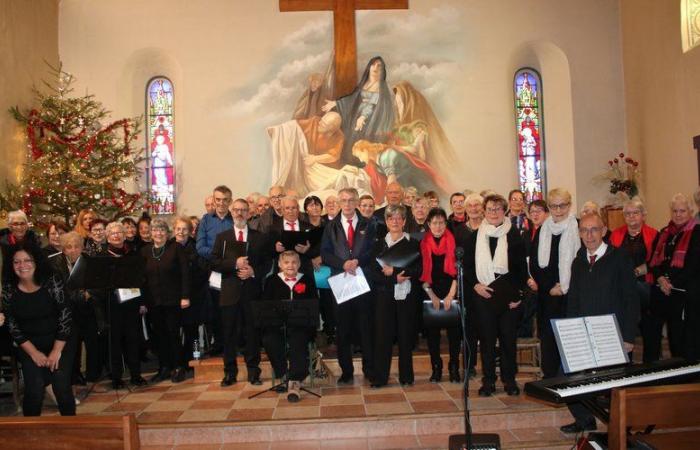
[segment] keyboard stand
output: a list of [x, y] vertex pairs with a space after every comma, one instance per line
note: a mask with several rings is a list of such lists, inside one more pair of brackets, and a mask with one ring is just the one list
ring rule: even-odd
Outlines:
[[[603, 423], [608, 424], [610, 420], [610, 416], [609, 409], [610, 402], [609, 395], [602, 395], [581, 399], [580, 403], [586, 407], [596, 418], [600, 419]], [[597, 400], [601, 398], [604, 398], [608, 406], [607, 408], [601, 405], [601, 403]]]

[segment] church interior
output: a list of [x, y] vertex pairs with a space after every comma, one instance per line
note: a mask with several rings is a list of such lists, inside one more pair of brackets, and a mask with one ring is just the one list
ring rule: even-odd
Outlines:
[[[445, 183], [440, 195], [446, 205], [451, 192], [492, 190], [505, 196], [513, 188], [529, 189], [522, 139], [537, 133], [537, 166], [531, 199], [544, 197], [549, 189], [562, 188], [571, 193], [574, 213], [588, 201], [613, 209], [622, 207], [605, 175], [621, 153], [638, 163], [634, 185], [647, 210], [646, 222], [658, 229], [669, 223], [669, 200], [678, 192], [692, 198], [700, 178], [700, 0], [327, 0], [0, 0], [0, 178], [17, 184], [28, 156], [25, 127], [7, 112], [12, 106], [24, 111], [36, 107], [33, 88], [42, 89], [58, 64], [75, 79], [74, 94], [93, 94], [110, 113], [105, 123], [128, 117], [144, 122], [134, 147], [154, 156], [150, 87], [153, 79], [167, 79], [172, 110], [165, 154], [170, 172], [157, 172], [155, 158], [140, 179], [124, 180], [126, 190], [147, 190], [157, 183], [169, 186], [168, 203], [177, 216], [203, 215], [202, 201], [217, 184], [230, 186], [234, 199], [280, 184], [303, 194], [320, 192], [323, 200], [334, 186], [376, 189], [376, 178], [367, 170], [332, 168], [313, 179], [282, 173], [286, 159], [275, 149], [315, 73], [334, 79], [335, 99], [352, 92], [371, 58], [381, 55], [386, 81], [396, 94], [398, 84], [408, 83], [428, 105], [437, 126], [426, 120], [434, 154], [406, 169], [406, 159], [392, 160], [353, 153], [381, 173], [381, 181], [413, 169], [418, 187], [426, 179]], [[395, 357], [389, 386], [375, 391], [361, 378], [357, 354], [354, 386], [335, 385], [340, 370], [331, 349], [320, 375], [309, 387], [323, 396], [306, 395], [300, 403], [289, 403], [275, 391], [248, 397], [272, 386], [270, 365], [262, 362], [262, 386], [241, 383], [221, 388], [222, 365], [206, 359], [194, 362], [194, 376], [181, 383], [164, 382], [131, 391], [95, 390], [77, 406], [77, 417], [112, 418], [130, 413], [139, 436], [121, 448], [166, 449], [311, 449], [448, 448], [449, 435], [464, 433], [462, 385], [448, 382], [429, 383], [431, 364], [425, 351], [414, 356], [416, 384], [400, 385]], [[524, 395], [479, 397], [477, 378], [470, 383], [471, 427], [477, 433], [497, 433], [503, 449], [570, 449], [578, 437], [559, 430], [572, 419], [567, 408]], [[523, 68], [538, 76], [537, 131], [523, 133], [513, 83]], [[539, 348], [523, 341], [518, 347], [519, 385], [539, 379]], [[116, 434], [103, 430], [105, 440], [88, 448], [116, 448], [123, 444]], [[59, 410], [48, 404], [41, 415], [55, 418]], [[2, 415], [14, 416], [12, 405]]]

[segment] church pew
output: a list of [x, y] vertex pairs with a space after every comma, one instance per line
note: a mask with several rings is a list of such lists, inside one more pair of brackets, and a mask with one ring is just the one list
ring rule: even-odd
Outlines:
[[53, 450], [68, 449], [110, 449], [137, 450], [141, 448], [136, 420], [133, 414], [119, 416], [13, 417], [0, 418], [0, 440], [3, 449], [27, 450], [49, 449]]
[[647, 426], [654, 425], [654, 430], [669, 428], [700, 427], [700, 384], [686, 384], [682, 385], [613, 389], [608, 432], [609, 450], [626, 450], [628, 437], [631, 442], [640, 441], [653, 445], [654, 448], [680, 450], [687, 448], [697, 448], [700, 441], [700, 429], [627, 436], [627, 429], [644, 430]]

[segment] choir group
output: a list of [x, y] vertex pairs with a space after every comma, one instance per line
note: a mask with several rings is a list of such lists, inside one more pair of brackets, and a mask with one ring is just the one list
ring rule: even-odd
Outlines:
[[[414, 384], [412, 355], [422, 337], [426, 339], [432, 367], [430, 382], [442, 382], [441, 338], [447, 339], [447, 377], [455, 383], [476, 375], [477, 348], [481, 359], [482, 380], [479, 396], [495, 394], [498, 368], [505, 393], [518, 396], [516, 338], [536, 335], [540, 339], [543, 377], [558, 376], [561, 362], [549, 319], [583, 314], [586, 302], [603, 302], [601, 312], [620, 301], [614, 293], [589, 299], [601, 274], [583, 283], [577, 260], [584, 261], [588, 272], [597, 264], [614, 259], [635, 288], [627, 310], [610, 310], [633, 324], [633, 330], [625, 330], [625, 346], [631, 352], [636, 334], [642, 335], [644, 362], [660, 359], [662, 332], [665, 324], [672, 356], [698, 358], [700, 230], [691, 199], [679, 193], [670, 200], [670, 222], [659, 231], [646, 224], [645, 206], [637, 197], [623, 204], [624, 227], [607, 231], [596, 203], [586, 202], [577, 219], [569, 191], [553, 188], [546, 199], [526, 203], [522, 191], [514, 190], [505, 197], [492, 191], [452, 193], [448, 213], [440, 206], [438, 195], [390, 183], [382, 200], [346, 187], [323, 201], [315, 195], [300, 199], [294, 191], [273, 185], [266, 197], [257, 193], [235, 199], [229, 187], [217, 186], [205, 201], [206, 213], [201, 217], [179, 217], [171, 222], [145, 217], [107, 222], [88, 209], [79, 212], [71, 229], [63, 222], [51, 222], [44, 245], [21, 210], [8, 213], [8, 228], [0, 232], [3, 283], [0, 337], [2, 352], [16, 351], [25, 380], [24, 415], [40, 415], [46, 384], [51, 384], [62, 415], [76, 414], [72, 385], [98, 381], [107, 373], [115, 390], [124, 387], [123, 366], [127, 366], [132, 386], [149, 383], [141, 376], [141, 362], [147, 347], [158, 357], [159, 369], [149, 382], [185, 380], [188, 361], [202, 353], [224, 356], [223, 387], [237, 383], [237, 355], [243, 351], [248, 383], [261, 384], [261, 346], [265, 351], [289, 401], [301, 400], [301, 383], [309, 374], [309, 344], [319, 334], [336, 347], [341, 374], [337, 384], [354, 384], [353, 354], [361, 352], [362, 372], [374, 389], [388, 384], [394, 344], [398, 349], [398, 381], [403, 385]], [[133, 258], [133, 272], [144, 275], [139, 290], [69, 288], [65, 284], [81, 254], [97, 258]], [[320, 327], [302, 323], [259, 323], [259, 302], [317, 298]], [[329, 287], [328, 278], [342, 274], [365, 277], [371, 289], [340, 304]], [[463, 338], [468, 348], [466, 365], [459, 364]], [[428, 322], [427, 316], [439, 311], [445, 320]], [[464, 331], [458, 319], [464, 311], [467, 326]]]

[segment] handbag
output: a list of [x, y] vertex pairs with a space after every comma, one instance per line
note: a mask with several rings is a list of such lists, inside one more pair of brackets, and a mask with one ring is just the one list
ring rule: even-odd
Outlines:
[[458, 300], [452, 300], [450, 309], [445, 311], [443, 299], [440, 302], [440, 309], [436, 310], [433, 306], [432, 300], [423, 300], [423, 323], [426, 328], [449, 328], [458, 326], [461, 321], [461, 306]]

